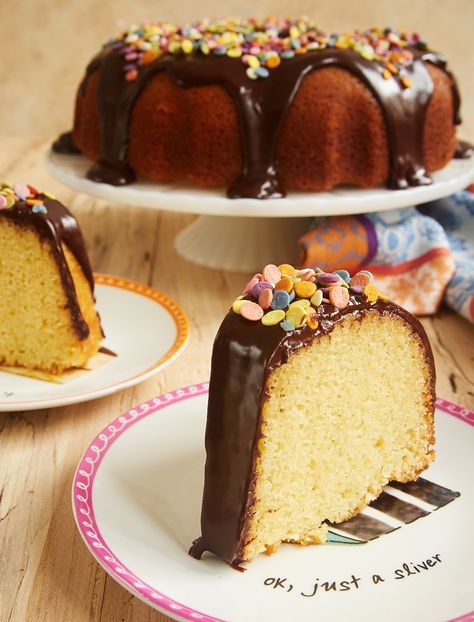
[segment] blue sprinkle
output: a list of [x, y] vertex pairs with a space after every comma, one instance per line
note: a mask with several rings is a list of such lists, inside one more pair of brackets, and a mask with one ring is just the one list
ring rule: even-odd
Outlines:
[[294, 53], [292, 50], [286, 50], [279, 55], [284, 59], [293, 58], [295, 54]]
[[295, 329], [295, 325], [290, 321], [288, 320], [284, 320], [280, 323], [280, 327], [284, 330], [287, 331], [291, 331]]
[[292, 289], [289, 294], [289, 299], [291, 303], [293, 301], [295, 297], [295, 293], [294, 289]]
[[274, 292], [273, 298], [271, 304], [271, 308], [274, 310], [283, 310], [288, 306], [290, 302], [290, 298], [287, 292], [283, 290], [278, 290]]
[[266, 68], [261, 66], [256, 68], [255, 67], [255, 71], [256, 75], [262, 78], [267, 78], [269, 75], [269, 70]]
[[42, 204], [36, 204], [32, 206], [32, 212], [37, 213], [47, 214], [47, 208]]
[[340, 269], [342, 270], [337, 270], [332, 273], [338, 275], [347, 283], [349, 283], [351, 277], [350, 276], [349, 272], [346, 270]]
[[301, 46], [299, 41], [295, 39], [293, 39], [291, 40], [291, 44], [293, 48], [294, 49], [299, 49]]

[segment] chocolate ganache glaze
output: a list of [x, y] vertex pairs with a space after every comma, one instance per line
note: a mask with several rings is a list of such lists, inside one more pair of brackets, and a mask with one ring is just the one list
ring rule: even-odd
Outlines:
[[33, 228], [41, 238], [48, 241], [55, 260], [59, 269], [61, 280], [71, 314], [74, 329], [79, 339], [84, 340], [89, 336], [89, 327], [82, 314], [76, 293], [75, 286], [67, 262], [62, 245], [65, 244], [75, 257], [93, 292], [94, 284], [93, 275], [86, 250], [83, 237], [76, 219], [62, 203], [39, 193], [37, 198], [42, 200], [46, 211], [35, 212], [22, 200], [18, 201], [12, 208], [0, 210], [0, 217], [5, 217], [19, 226]]
[[312, 343], [314, 339], [331, 332], [336, 324], [350, 316], [360, 319], [371, 313], [400, 317], [419, 339], [432, 375], [432, 403], [434, 409], [434, 394], [435, 372], [432, 351], [425, 332], [419, 321], [404, 309], [392, 302], [379, 299], [375, 302], [369, 302], [361, 295], [352, 295], [346, 308], [341, 310], [330, 304], [322, 304], [315, 310], [320, 322], [316, 331], [306, 325], [291, 332], [286, 332], [278, 326], [264, 326], [259, 322], [250, 322], [231, 310], [225, 317], [215, 339], [212, 358], [205, 445], [207, 454], [201, 521], [202, 536], [195, 540], [189, 552], [192, 557], [200, 558], [204, 551], [209, 551], [239, 570], [245, 538], [245, 524], [247, 513], [253, 502], [252, 496], [254, 484], [252, 476], [256, 459], [256, 447], [260, 432], [262, 406], [267, 396], [265, 390], [267, 379], [274, 369], [287, 362], [290, 354]]
[[[455, 79], [446, 66], [446, 60], [442, 55], [412, 46], [407, 47], [414, 59], [404, 67], [405, 83], [401, 78], [384, 79], [384, 65], [376, 60], [368, 60], [353, 50], [334, 47], [312, 51], [283, 60], [264, 80], [250, 80], [240, 59], [225, 56], [185, 55], [164, 56], [138, 68], [135, 80], [127, 81], [124, 77], [124, 59], [119, 48], [109, 46], [93, 59], [87, 68], [79, 93], [85, 94], [90, 76], [98, 71], [99, 75], [97, 94], [100, 132], [100, 157], [87, 174], [89, 179], [114, 185], [129, 184], [136, 179], [128, 161], [129, 124], [133, 106], [140, 93], [157, 73], [165, 72], [173, 82], [185, 88], [215, 84], [222, 85], [232, 97], [238, 117], [241, 149], [241, 172], [226, 191], [229, 198], [277, 198], [285, 196], [286, 192], [279, 177], [276, 156], [279, 133], [284, 117], [304, 77], [314, 70], [326, 67], [338, 67], [346, 70], [365, 83], [375, 97], [382, 111], [386, 126], [390, 154], [388, 187], [394, 189], [430, 184], [431, 180], [423, 166], [423, 134], [425, 114], [433, 91], [433, 84], [425, 63], [430, 63], [445, 71], [451, 80], [453, 107], [453, 123], [460, 123], [459, 109], [460, 97]], [[62, 153], [75, 151], [67, 133], [54, 144], [53, 149]]]

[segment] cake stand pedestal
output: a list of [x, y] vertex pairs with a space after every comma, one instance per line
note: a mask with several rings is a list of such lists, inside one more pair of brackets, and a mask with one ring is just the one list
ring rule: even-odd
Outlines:
[[298, 247], [297, 240], [307, 230], [312, 217], [358, 214], [402, 208], [438, 199], [464, 188], [474, 180], [474, 158], [466, 160], [452, 160], [444, 169], [433, 174], [433, 184], [404, 190], [338, 188], [330, 192], [314, 193], [291, 193], [283, 199], [260, 200], [256, 199], [227, 199], [222, 190], [199, 189], [183, 184], [157, 184], [141, 179], [129, 186], [117, 187], [90, 181], [85, 177], [91, 162], [82, 156], [57, 154], [49, 151], [46, 159], [47, 167], [55, 179], [76, 190], [107, 201], [178, 212], [201, 214], [194, 222], [178, 234], [175, 240], [176, 251], [187, 260], [206, 267], [245, 272], [258, 271], [264, 264], [297, 260]]

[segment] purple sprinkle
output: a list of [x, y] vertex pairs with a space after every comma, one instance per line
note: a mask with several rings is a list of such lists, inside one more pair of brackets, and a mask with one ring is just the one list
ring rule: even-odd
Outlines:
[[126, 61], [130, 61], [137, 60], [139, 56], [138, 53], [134, 52], [129, 52], [125, 54], [125, 59]]
[[137, 65], [132, 63], [128, 64], [125, 64], [123, 68], [124, 72], [128, 72], [137, 69]]
[[263, 281], [260, 281], [254, 285], [252, 289], [251, 294], [257, 300], [261, 292], [265, 289], [269, 289], [273, 290], [275, 288], [274, 287], [271, 283]]
[[316, 274], [316, 278], [318, 282], [319, 283], [323, 285], [329, 285], [339, 283], [340, 280], [338, 275], [330, 273], [325, 273], [324, 272]]
[[351, 285], [350, 288], [349, 287], [351, 293], [358, 294], [362, 294], [364, 290], [364, 286], [360, 285]]
[[319, 288], [322, 292], [323, 293], [323, 297], [328, 297], [329, 295], [329, 288]]

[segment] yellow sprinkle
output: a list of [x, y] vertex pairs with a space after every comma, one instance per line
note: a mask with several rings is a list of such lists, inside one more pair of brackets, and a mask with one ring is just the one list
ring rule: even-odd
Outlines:
[[232, 307], [233, 311], [238, 314], [240, 314], [240, 308], [247, 300], [244, 299], [244, 296], [240, 296], [233, 302]]
[[367, 284], [364, 289], [364, 294], [368, 301], [371, 302], [376, 302], [379, 296], [379, 293], [377, 287], [372, 283]]
[[186, 39], [182, 41], [181, 45], [182, 51], [186, 54], [191, 54], [193, 50], [193, 42], [188, 39]]
[[241, 48], [237, 47], [234, 47], [227, 50], [227, 56], [233, 58], [238, 58], [242, 55], [242, 51]]
[[309, 281], [301, 281], [294, 284], [294, 290], [296, 295], [301, 298], [308, 298], [308, 299], [312, 297], [316, 290], [316, 286], [313, 282]]
[[260, 67], [260, 62], [258, 58], [256, 56], [252, 55], [248, 55], [247, 59], [247, 63], [249, 67], [254, 68], [254, 69]]
[[55, 195], [52, 194], [48, 192], [44, 191], [43, 192], [44, 196], [45, 196], [50, 199], [56, 199]]
[[298, 39], [300, 35], [300, 31], [296, 26], [292, 26], [289, 30], [289, 34], [291, 39]]
[[401, 81], [403, 85], [405, 88], [409, 88], [411, 85], [411, 81], [409, 77], [407, 76], [403, 76], [401, 79]]
[[308, 309], [307, 312], [307, 323], [309, 327], [315, 330], [318, 327], [319, 323], [317, 316], [313, 311]]
[[303, 322], [303, 318], [306, 322], [306, 314], [304, 309], [300, 306], [291, 306], [286, 313], [285, 319], [293, 323], [295, 327], [300, 327]]
[[390, 79], [392, 74], [390, 72], [388, 69], [385, 69], [382, 74], [384, 79], [386, 79], [386, 80]]
[[298, 306], [302, 308], [306, 308], [310, 306], [310, 301], [307, 299], [302, 299], [292, 302], [289, 306], [289, 308], [292, 308], [294, 306]]
[[292, 265], [288, 264], [282, 264], [278, 266], [278, 268], [283, 275], [288, 276], [295, 276], [297, 271], [295, 269]]
[[272, 310], [264, 315], [261, 319], [262, 324], [266, 326], [272, 326], [280, 323], [285, 317], [285, 312], [282, 310]]

